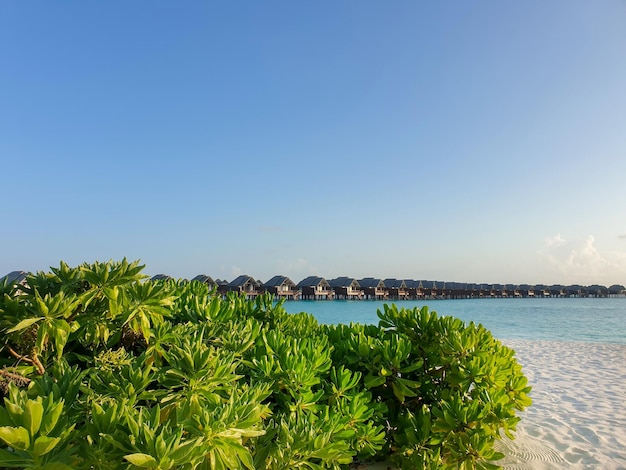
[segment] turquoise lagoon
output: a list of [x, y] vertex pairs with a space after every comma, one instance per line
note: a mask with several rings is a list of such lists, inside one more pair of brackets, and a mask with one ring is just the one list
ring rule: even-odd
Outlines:
[[626, 297], [615, 298], [570, 298], [474, 299], [407, 301], [344, 300], [286, 301], [283, 307], [290, 313], [306, 312], [312, 314], [319, 322], [327, 324], [346, 323], [357, 323], [378, 324], [377, 309], [382, 310], [384, 305], [394, 303], [400, 308], [410, 308], [427, 306], [442, 316], [455, 316], [467, 322], [471, 321], [484, 325], [498, 339], [513, 339], [626, 344]]

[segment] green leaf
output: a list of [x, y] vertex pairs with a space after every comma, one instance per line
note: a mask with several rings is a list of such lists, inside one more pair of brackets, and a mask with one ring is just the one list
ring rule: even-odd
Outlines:
[[61, 319], [59, 320], [54, 320], [52, 323], [53, 333], [52, 337], [54, 341], [57, 357], [59, 360], [62, 356], [64, 347], [67, 343], [69, 337], [70, 331], [70, 326], [65, 320]]
[[48, 453], [53, 450], [60, 440], [60, 437], [53, 437], [41, 436], [36, 439], [34, 444], [32, 453], [36, 456], [42, 456]]
[[31, 318], [25, 319], [21, 321], [16, 325], [7, 331], [7, 333], [11, 333], [23, 330], [29, 328], [29, 327], [43, 319], [45, 318], [43, 317], [34, 317], [36, 318]]
[[170, 458], [176, 463], [178, 464], [181, 462], [187, 462], [191, 455], [194, 450], [201, 441], [188, 441], [183, 444], [179, 445], [176, 450], [175, 450], [169, 454]]
[[132, 454], [128, 454], [123, 457], [132, 464], [138, 467], [143, 468], [151, 468], [156, 466], [157, 462], [155, 458], [147, 454], [141, 453], [136, 453]]
[[364, 384], [367, 389], [371, 389], [382, 385], [386, 382], [386, 377], [381, 376], [377, 376], [369, 375], [364, 378]]
[[25, 405], [25, 411], [23, 415], [23, 422], [29, 432], [30, 436], [35, 436], [38, 432], [40, 428], [42, 421], [43, 413], [44, 409], [41, 401], [28, 400]]
[[246, 468], [250, 470], [254, 470], [254, 464], [252, 456], [247, 448], [242, 446], [240, 447], [238, 446], [234, 449], [240, 461]]
[[36, 304], [38, 307], [38, 311], [42, 313], [45, 316], [47, 316], [49, 312], [49, 308], [48, 307], [41, 297], [37, 290], [35, 290], [35, 298]]
[[20, 424], [23, 413], [22, 407], [5, 399], [5, 407], [10, 419], [13, 424]]
[[64, 404], [63, 400], [58, 400], [60, 401], [54, 403], [51, 407], [46, 410], [46, 414], [43, 417], [40, 429], [42, 435], [46, 435], [52, 431], [56, 425], [63, 410], [63, 406]]
[[25, 428], [21, 427], [11, 427], [5, 426], [0, 428], [0, 438], [7, 444], [15, 449], [20, 450], [27, 450], [30, 446], [30, 437], [28, 432]]

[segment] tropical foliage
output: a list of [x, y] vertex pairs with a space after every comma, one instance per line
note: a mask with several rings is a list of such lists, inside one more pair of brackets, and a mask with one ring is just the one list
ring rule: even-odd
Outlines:
[[494, 442], [504, 434], [511, 436], [519, 419], [517, 412], [530, 405], [528, 384], [512, 350], [502, 345], [484, 327], [421, 309], [399, 309], [392, 305], [379, 312], [379, 325], [321, 325], [309, 314], [288, 315], [280, 303], [265, 295], [252, 300], [233, 295], [222, 298], [199, 282], [146, 280], [142, 264], [122, 260], [71, 267], [62, 262], [58, 268], [30, 275], [23, 285], [0, 280], [0, 391], [5, 397], [0, 410], [0, 468], [62, 469], [343, 469], [358, 461], [391, 459], [400, 469], [497, 468]]

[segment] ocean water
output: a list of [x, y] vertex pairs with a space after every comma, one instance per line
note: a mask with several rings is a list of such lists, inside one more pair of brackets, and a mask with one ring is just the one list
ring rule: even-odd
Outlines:
[[626, 298], [564, 298], [480, 299], [436, 300], [412, 301], [337, 300], [327, 301], [286, 301], [283, 306], [290, 313], [306, 312], [312, 314], [319, 322], [327, 324], [348, 323], [359, 323], [378, 324], [377, 309], [382, 310], [385, 303], [407, 308], [421, 307], [426, 305], [441, 316], [455, 316], [466, 322], [480, 323], [490, 330], [495, 337], [503, 340], [512, 339], [626, 344]]

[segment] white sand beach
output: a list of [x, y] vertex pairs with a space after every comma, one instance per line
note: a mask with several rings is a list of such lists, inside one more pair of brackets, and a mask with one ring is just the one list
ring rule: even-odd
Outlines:
[[504, 343], [516, 350], [518, 361], [523, 365], [525, 374], [533, 387], [532, 393], [533, 405], [522, 414], [515, 441], [506, 440], [498, 443], [498, 448], [508, 456], [499, 462], [505, 469], [514, 470], [569, 469], [626, 469], [626, 345], [511, 340]]

